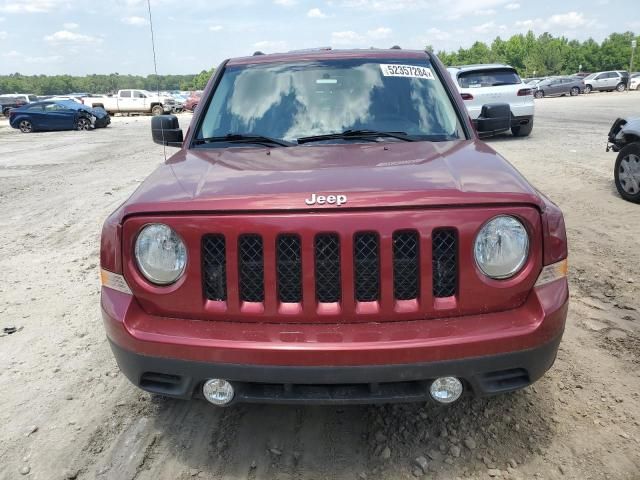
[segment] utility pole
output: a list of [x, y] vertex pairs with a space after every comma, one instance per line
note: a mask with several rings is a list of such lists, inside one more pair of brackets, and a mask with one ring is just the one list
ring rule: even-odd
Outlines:
[[[631, 57], [630, 62], [629, 75], [631, 75], [633, 71], [634, 53], [635, 49], [637, 45], [637, 41], [638, 40], [634, 39], [631, 42]], [[629, 92], [629, 88], [630, 76], [627, 82], [627, 92]]]

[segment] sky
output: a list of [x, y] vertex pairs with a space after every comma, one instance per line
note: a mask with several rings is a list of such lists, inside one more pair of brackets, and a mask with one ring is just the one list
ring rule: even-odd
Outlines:
[[[591, 37], [601, 42], [610, 32], [632, 31], [640, 33], [640, 7], [637, 0], [412, 0], [275, 0], [151, 0], [159, 74], [189, 74], [216, 66], [226, 58], [249, 55], [258, 49], [266, 53], [327, 46], [335, 48], [387, 48], [397, 44], [406, 49], [421, 49], [429, 43], [436, 50], [452, 50], [469, 46], [476, 40], [489, 42], [498, 35], [503, 38], [532, 29], [537, 35], [546, 32], [582, 40]], [[146, 0], [0, 0], [0, 73], [85, 75], [92, 73], [149, 74], [154, 72]]]

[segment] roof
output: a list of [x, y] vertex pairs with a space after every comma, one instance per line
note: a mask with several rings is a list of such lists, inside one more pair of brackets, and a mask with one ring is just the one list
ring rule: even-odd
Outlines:
[[418, 50], [384, 49], [361, 49], [347, 50], [320, 49], [316, 50], [310, 50], [258, 55], [229, 59], [227, 66], [239, 65], [262, 64], [297, 61], [325, 60], [338, 59], [359, 59], [368, 58], [377, 59], [386, 58], [401, 59], [405, 58], [409, 59], [424, 58], [429, 55], [427, 52]]

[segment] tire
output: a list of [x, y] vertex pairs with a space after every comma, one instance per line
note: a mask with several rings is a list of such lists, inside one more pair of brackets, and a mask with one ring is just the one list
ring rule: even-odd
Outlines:
[[22, 133], [32, 133], [33, 131], [33, 126], [31, 121], [27, 120], [21, 120], [19, 123], [19, 128]]
[[621, 197], [626, 200], [635, 203], [640, 203], [640, 142], [634, 142], [621, 149], [616, 160], [614, 173], [615, 183], [617, 189]]
[[76, 129], [79, 131], [87, 131], [91, 129], [91, 122], [88, 118], [84, 117], [80, 117], [77, 122]]
[[587, 84], [586, 86], [585, 84], [584, 93], [586, 94], [590, 94], [592, 91], [593, 90], [591, 85]]
[[581, 90], [577, 87], [572, 87], [570, 91], [570, 95], [572, 96], [576, 96], [579, 95], [580, 91]]
[[544, 97], [544, 91], [540, 90], [538, 90], [534, 93], [534, 97], [538, 99]]
[[164, 109], [162, 105], [156, 105], [152, 107], [151, 112], [153, 116], [158, 116], [163, 114], [164, 113]]
[[622, 82], [616, 86], [616, 91], [621, 92], [625, 91], [626, 89], [626, 87], [624, 83]]
[[533, 127], [533, 118], [531, 118], [529, 122], [525, 125], [515, 126], [517, 127], [511, 127], [511, 131], [513, 136], [516, 137], [526, 137], [530, 135], [532, 131]]

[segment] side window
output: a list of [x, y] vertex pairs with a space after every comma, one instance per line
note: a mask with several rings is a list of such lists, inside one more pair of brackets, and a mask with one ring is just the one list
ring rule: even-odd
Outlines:
[[603, 73], [601, 74], [597, 76], [596, 76], [594, 80], [601, 80], [607, 77], [607, 74], [605, 73]]
[[120, 93], [120, 97], [123, 98], [131, 98], [132, 94], [133, 93], [129, 90], [122, 90]]
[[41, 105], [34, 105], [27, 108], [27, 111], [34, 112], [42, 112], [43, 108], [43, 106]]
[[615, 72], [609, 72], [607, 76], [607, 78], [617, 78], [618, 76], [619, 75]]
[[54, 103], [50, 104], [46, 104], [44, 107], [45, 112], [52, 112], [57, 111], [64, 110], [64, 107]]
[[136, 98], [146, 98], [146, 95], [139, 91], [134, 91], [133, 93], [133, 97]]

